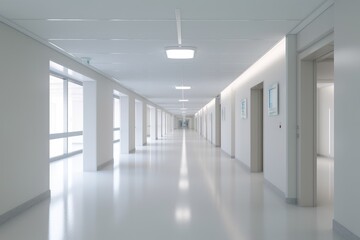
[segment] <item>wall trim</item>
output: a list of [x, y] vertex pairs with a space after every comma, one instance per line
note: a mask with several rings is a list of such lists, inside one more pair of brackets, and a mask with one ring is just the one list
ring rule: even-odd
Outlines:
[[345, 239], [350, 240], [360, 240], [360, 237], [356, 235], [340, 223], [334, 219], [333, 220], [333, 231], [344, 237]]
[[321, 157], [330, 159], [334, 160], [334, 157], [329, 155], [319, 154], [318, 152], [317, 157]]
[[52, 191], [48, 190], [29, 200], [10, 210], [0, 215], [0, 225], [4, 223], [10, 219], [18, 215], [19, 215], [29, 209], [33, 206], [45, 200], [46, 199], [50, 198], [51, 194], [51, 192]]
[[114, 159], [113, 158], [108, 161], [104, 163], [103, 163], [97, 167], [97, 171], [99, 171], [103, 169], [109, 165], [113, 164], [114, 163]]
[[147, 98], [128, 88], [121, 84], [119, 80], [92, 66], [84, 63], [80, 59], [69, 53], [60, 47], [54, 44], [49, 43], [49, 42], [36, 34], [14, 22], [8, 19], [1, 15], [0, 16], [0, 23], [1, 23], [11, 28], [24, 35], [46, 47], [53, 50], [74, 61], [91, 70], [100, 75], [109, 81], [114, 83], [121, 87], [124, 93], [128, 94], [132, 94], [142, 101], [148, 105], [156, 108], [168, 113], [168, 114], [172, 115], [171, 113], [162, 108], [158, 105], [152, 102]]
[[235, 158], [243, 168], [245, 170], [250, 173], [251, 173], [251, 171], [250, 167], [240, 160], [236, 158]]
[[331, 7], [335, 4], [334, 0], [330, 0], [332, 1], [327, 1], [319, 6], [314, 10], [303, 20], [296, 26], [290, 31], [290, 34], [297, 34], [317, 19], [325, 12]]
[[276, 186], [264, 177], [264, 181], [266, 186], [268, 187], [280, 197], [286, 201], [286, 197], [284, 192], [282, 191]]
[[[279, 196], [286, 201], [286, 203], [294, 205], [297, 205], [297, 198], [289, 198], [285, 196], [285, 193], [284, 193], [277, 187], [269, 181], [268, 180], [264, 178], [265, 185], [268, 187]], [[253, 174], [253, 172], [251, 172], [251, 168], [244, 163], [238, 159], [236, 159], [237, 161], [243, 169], [247, 171], [248, 173]]]
[[297, 198], [290, 198], [286, 197], [285, 199], [287, 203], [293, 205], [297, 205]]
[[223, 149], [221, 147], [221, 152], [225, 154], [229, 157], [235, 159], [235, 156], [233, 156], [227, 152]]

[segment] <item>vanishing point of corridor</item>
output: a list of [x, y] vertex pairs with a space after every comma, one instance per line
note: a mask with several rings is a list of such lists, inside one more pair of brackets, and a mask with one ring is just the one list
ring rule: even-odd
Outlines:
[[44, 239], [57, 240], [108, 240], [113, 239], [136, 240], [182, 240], [186, 239], [197, 240], [260, 240], [264, 239], [284, 240], [341, 239], [332, 232], [332, 203], [322, 201], [317, 208], [303, 208], [288, 204], [264, 181], [263, 174], [252, 174], [236, 160], [229, 157], [192, 131], [178, 130], [166, 137], [140, 148], [135, 154], [123, 155], [116, 159], [113, 166], [109, 166], [100, 172], [82, 173], [82, 155], [50, 164], [52, 198], [37, 205], [0, 226], [0, 240], [40, 240]]

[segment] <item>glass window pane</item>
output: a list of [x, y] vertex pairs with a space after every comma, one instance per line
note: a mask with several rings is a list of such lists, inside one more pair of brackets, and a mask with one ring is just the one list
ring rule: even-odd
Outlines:
[[64, 126], [64, 80], [50, 75], [50, 134], [55, 133], [62, 133], [65, 131]]
[[120, 140], [120, 131], [119, 130], [115, 130], [113, 136], [113, 140], [115, 141]]
[[58, 139], [54, 139], [50, 140], [50, 150], [49, 152], [50, 158], [56, 157], [65, 154], [64, 149], [65, 138], [62, 138]]
[[82, 135], [80, 136], [69, 137], [68, 140], [68, 153], [74, 152], [80, 150], [84, 149], [83, 148], [83, 136]]
[[83, 131], [83, 87], [80, 85], [70, 82], [68, 82], [68, 131], [70, 132], [79, 131]]
[[118, 98], [114, 98], [114, 102], [113, 107], [114, 105], [113, 113], [114, 117], [113, 118], [114, 128], [120, 128], [120, 100]]

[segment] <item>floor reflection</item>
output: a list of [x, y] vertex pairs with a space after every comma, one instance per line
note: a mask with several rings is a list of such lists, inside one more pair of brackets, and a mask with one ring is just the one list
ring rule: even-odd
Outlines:
[[263, 174], [251, 174], [236, 160], [231, 158], [193, 132], [181, 130], [139, 148], [135, 154], [122, 154], [114, 144], [114, 165], [108, 166], [98, 172], [83, 172], [82, 155], [56, 162], [50, 164], [52, 199], [37, 205], [0, 227], [0, 239], [8, 240], [83, 240], [116, 239], [136, 240], [140, 239], [159, 240], [165, 239], [248, 240], [252, 239], [271, 240], [301, 240], [305, 239], [320, 240], [340, 240], [341, 238], [333, 234], [331, 227], [333, 215], [332, 207], [333, 189], [333, 162], [326, 159], [318, 159], [318, 185], [319, 195], [318, 194], [319, 208], [302, 208], [284, 203], [284, 199], [266, 185]]

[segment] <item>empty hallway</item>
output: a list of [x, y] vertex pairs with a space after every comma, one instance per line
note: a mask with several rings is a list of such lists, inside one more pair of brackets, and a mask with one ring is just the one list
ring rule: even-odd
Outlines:
[[[332, 226], [333, 213], [331, 204], [322, 204], [323, 200], [316, 208], [303, 208], [286, 203], [265, 181], [261, 173], [251, 173], [236, 160], [223, 153], [192, 130], [176, 130], [174, 133], [140, 148], [135, 154], [125, 155], [121, 154], [119, 159], [115, 159], [114, 166], [109, 166], [98, 172], [82, 172], [82, 155], [59, 161], [50, 164], [52, 197], [15, 217], [0, 226], [0, 240], [40, 240], [45, 239], [56, 240], [65, 239], [69, 240], [118, 239], [136, 240], [143, 239], [155, 240], [166, 239], [246, 240], [267, 239], [285, 240], [322, 239], [343, 239], [333, 233]], [[328, 167], [323, 163], [324, 170]]]

